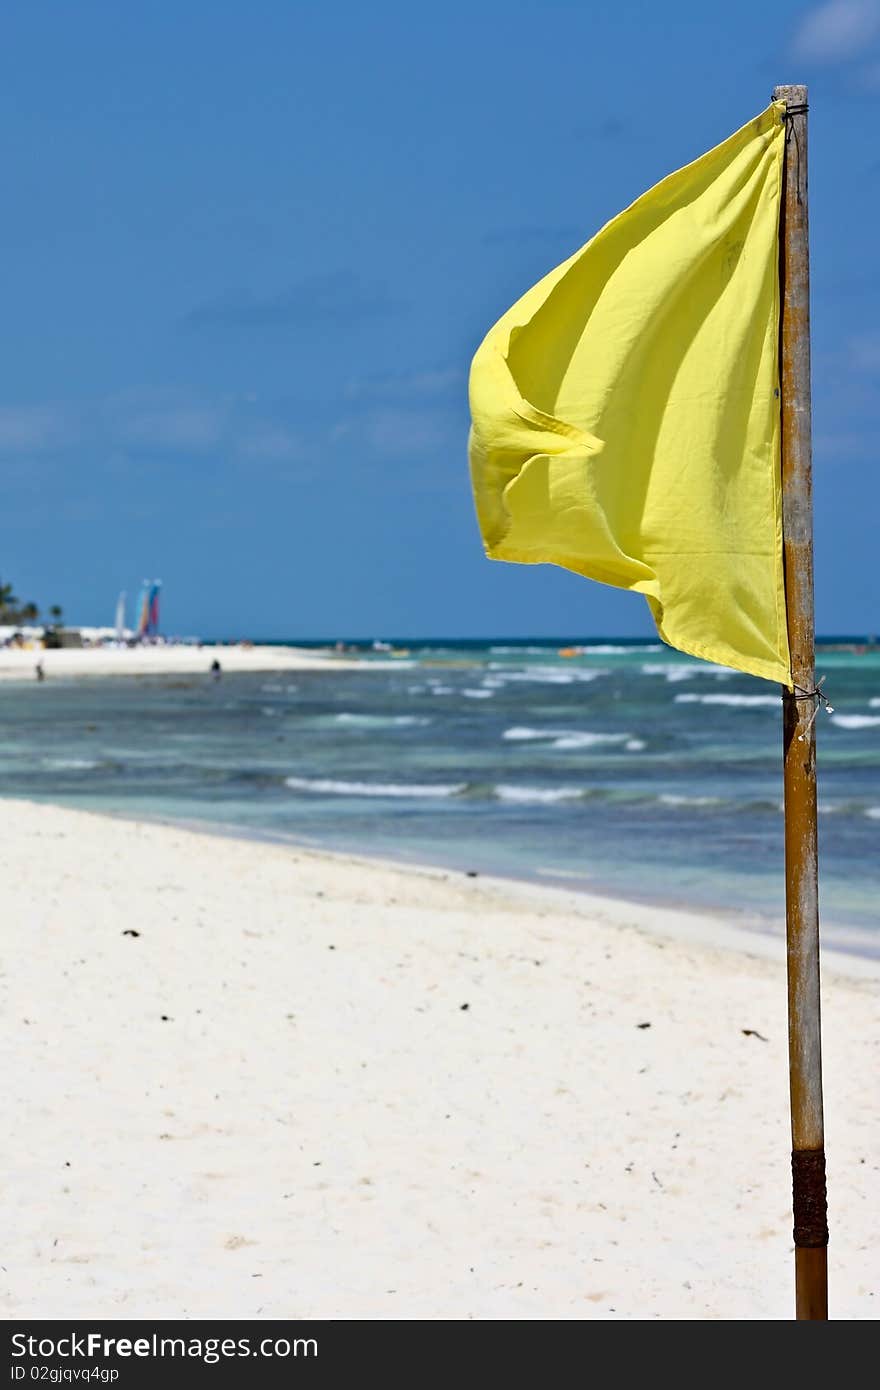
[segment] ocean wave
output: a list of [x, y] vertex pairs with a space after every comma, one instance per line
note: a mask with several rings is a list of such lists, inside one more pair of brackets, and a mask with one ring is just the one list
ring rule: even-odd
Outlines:
[[830, 716], [832, 724], [847, 730], [855, 730], [880, 725], [880, 715], [876, 716], [853, 713], [835, 713]]
[[42, 760], [44, 767], [51, 770], [62, 771], [93, 770], [101, 766], [100, 760], [79, 758], [46, 758]]
[[552, 643], [545, 646], [508, 646], [502, 645], [496, 646], [492, 646], [488, 649], [491, 654], [504, 654], [521, 655], [525, 654], [536, 655], [540, 655], [553, 650]]
[[461, 692], [464, 697], [475, 699], [485, 699], [492, 698], [495, 690], [482, 688], [478, 689], [465, 688]]
[[777, 709], [781, 707], [780, 697], [773, 695], [730, 694], [716, 693], [709, 694], [681, 693], [674, 697], [675, 703], [701, 703], [699, 704], [747, 708], [770, 707]]
[[549, 740], [553, 749], [566, 750], [579, 749], [603, 745], [613, 745], [639, 743], [630, 733], [610, 733], [557, 729], [538, 729], [525, 726], [513, 726], [504, 731], [502, 737], [509, 741], [528, 741]]
[[336, 722], [356, 727], [393, 727], [422, 726], [430, 724], [432, 720], [427, 716], [407, 715], [379, 715], [351, 712], [340, 712], [335, 716]]
[[587, 655], [618, 655], [659, 652], [665, 650], [660, 643], [634, 646], [623, 646], [611, 644], [600, 644], [583, 647], [582, 652]]
[[566, 685], [577, 683], [589, 683], [608, 673], [606, 669], [598, 668], [587, 669], [581, 668], [572, 668], [562, 669], [554, 667], [536, 666], [516, 671], [505, 670], [500, 663], [490, 663], [490, 669], [498, 674], [491, 678], [503, 683], [512, 682], [523, 682], [543, 684]]
[[537, 866], [534, 871], [539, 876], [557, 879], [586, 880], [593, 876], [586, 871], [581, 869], [569, 869], [551, 866]]
[[693, 793], [670, 793], [658, 794], [648, 799], [656, 805], [665, 807], [683, 809], [716, 807], [728, 816], [733, 815], [747, 817], [770, 814], [777, 815], [783, 812], [784, 807], [782, 802], [769, 798], [759, 798], [744, 800], [716, 795]]
[[676, 683], [684, 680], [688, 680], [703, 673], [700, 665], [679, 663], [674, 664], [644, 663], [640, 669], [643, 675], [662, 677], [669, 683]]
[[553, 803], [562, 801], [582, 798], [584, 794], [579, 788], [549, 788], [529, 787], [505, 784], [499, 784], [495, 789], [495, 794], [499, 800], [518, 803]]
[[417, 798], [422, 799], [451, 797], [459, 794], [465, 790], [467, 784], [395, 784], [369, 783], [322, 778], [287, 777], [284, 784], [293, 790], [322, 794], [389, 798]]
[[874, 708], [880, 707], [880, 697], [872, 697], [869, 701], [869, 707]]
[[864, 814], [869, 818], [880, 820], [880, 806], [868, 807]]
[[698, 795], [690, 795], [671, 793], [661, 793], [658, 798], [659, 802], [665, 805], [673, 807], [693, 807], [715, 805], [721, 804], [722, 799], [714, 796]]

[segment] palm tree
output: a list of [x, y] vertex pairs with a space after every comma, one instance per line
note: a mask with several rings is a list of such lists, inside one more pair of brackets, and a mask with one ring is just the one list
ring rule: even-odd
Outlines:
[[14, 592], [14, 588], [11, 584], [5, 583], [0, 583], [0, 613], [14, 612], [18, 607], [19, 601]]
[[54, 626], [60, 626], [63, 618], [63, 608], [59, 605], [56, 604], [49, 607], [49, 615]]
[[22, 622], [36, 622], [39, 617], [39, 609], [37, 605], [32, 602], [28, 602], [19, 610], [18, 617]]

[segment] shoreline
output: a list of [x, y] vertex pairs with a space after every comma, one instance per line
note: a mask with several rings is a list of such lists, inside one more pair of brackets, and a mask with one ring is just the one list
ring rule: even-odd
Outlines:
[[[786, 1319], [792, 1316], [784, 961], [703, 939], [680, 915], [590, 901], [565, 890], [366, 862], [357, 857], [229, 838], [219, 854], [215, 835], [10, 799], [0, 803], [6, 857], [3, 995], [8, 1225], [0, 1287], [7, 1317], [81, 1318]], [[876, 1052], [877, 981], [827, 969], [823, 999], [834, 1251], [833, 1317], [873, 1318], [870, 1256], [880, 1232], [873, 1192], [880, 1106], [863, 1086]]]
[[359, 670], [386, 666], [382, 661], [363, 661], [333, 653], [290, 647], [207, 644], [200, 646], [170, 644], [166, 646], [121, 648], [0, 649], [0, 680], [33, 681], [37, 662], [42, 665], [47, 679], [152, 675], [209, 674], [212, 660], [220, 661], [224, 673], [255, 672], [263, 673], [316, 670]]
[[[786, 954], [784, 920], [780, 922], [710, 905], [696, 905], [616, 894], [611, 888], [574, 888], [538, 877], [471, 870], [446, 861], [398, 859], [364, 849], [332, 848], [290, 834], [225, 822], [72, 807], [60, 802], [0, 795], [0, 803], [13, 802], [35, 807], [48, 806], [82, 815], [134, 825], [151, 826], [240, 843], [273, 846], [335, 862], [429, 878], [477, 883], [495, 891], [550, 909], [581, 912], [612, 924], [628, 923], [638, 915], [652, 934], [783, 962]], [[831, 931], [851, 932], [851, 946], [821, 941], [822, 966], [851, 979], [880, 979], [880, 955], [867, 949], [872, 940], [868, 933], [852, 935], [853, 929], [839, 927]]]

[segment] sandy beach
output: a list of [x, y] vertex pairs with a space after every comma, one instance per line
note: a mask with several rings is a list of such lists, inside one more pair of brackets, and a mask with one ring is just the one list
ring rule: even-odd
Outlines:
[[[6, 800], [0, 804], [5, 869], [3, 950], [5, 1221], [2, 1285], [7, 1318], [788, 1319], [793, 1311], [783, 946], [700, 917], [437, 870], [418, 870]], [[879, 973], [868, 961], [827, 957], [823, 973], [832, 1318], [875, 1318], [880, 1214], [876, 1200], [880, 1114], [876, 1088]]]
[[319, 650], [278, 646], [168, 644], [155, 646], [143, 645], [119, 649], [108, 647], [56, 649], [0, 649], [0, 679], [34, 679], [36, 663], [41, 664], [47, 677], [201, 674], [208, 672], [213, 660], [218, 659], [225, 672], [273, 672], [326, 669], [329, 665], [343, 669], [358, 666], [358, 660]]

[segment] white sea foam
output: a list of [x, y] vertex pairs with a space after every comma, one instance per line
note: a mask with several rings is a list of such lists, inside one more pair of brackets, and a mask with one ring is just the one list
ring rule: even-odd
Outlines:
[[603, 745], [628, 745], [639, 740], [632, 740], [628, 734], [614, 734], [596, 733], [585, 731], [575, 731], [556, 738], [550, 746], [555, 749], [564, 750], [580, 749]]
[[473, 699], [485, 699], [492, 698], [494, 694], [494, 690], [485, 688], [473, 689], [467, 688], [462, 691], [463, 696]]
[[457, 795], [465, 789], [465, 784], [395, 784], [369, 783], [322, 778], [287, 777], [284, 784], [294, 790], [336, 795], [390, 798], [443, 798]]
[[608, 673], [606, 669], [598, 668], [587, 669], [577, 668], [560, 669], [548, 666], [536, 666], [516, 671], [507, 671], [495, 664], [492, 668], [500, 673], [494, 678], [502, 682], [524, 682], [544, 684], [565, 685], [576, 683], [589, 683]]
[[551, 740], [550, 747], [562, 749], [582, 748], [607, 744], [626, 744], [634, 741], [630, 733], [608, 733], [587, 731], [556, 729], [540, 729], [523, 726], [514, 726], [504, 731], [503, 738], [510, 741], [526, 741]]
[[662, 793], [658, 798], [661, 803], [672, 807], [691, 807], [715, 805], [720, 804], [720, 798], [709, 796], [690, 796], [682, 794]]
[[624, 746], [627, 751], [643, 751], [646, 746], [645, 742], [639, 739], [631, 738], [626, 741]]
[[603, 745], [637, 745], [637, 749], [642, 749], [645, 745], [628, 733], [609, 733], [575, 730], [553, 729], [538, 729], [525, 726], [514, 726], [504, 731], [503, 738], [509, 741], [529, 741], [548, 740], [551, 748], [561, 750], [581, 749]]
[[528, 787], [502, 784], [495, 787], [496, 796], [503, 801], [519, 803], [551, 803], [580, 798], [582, 794], [580, 790], [575, 788], [548, 788]]
[[780, 708], [780, 697], [773, 695], [729, 694], [717, 693], [707, 694], [681, 693], [674, 697], [675, 703], [697, 703], [709, 705], [749, 708], [765, 707]]
[[593, 875], [581, 869], [569, 869], [551, 866], [540, 866], [535, 868], [534, 872], [538, 875], [555, 879], [566, 879], [582, 881], [591, 879]]
[[875, 807], [870, 807], [865, 811], [865, 815], [869, 818], [873, 819], [880, 820], [880, 806], [873, 806]]
[[341, 712], [336, 715], [337, 722], [357, 727], [408, 726], [420, 726], [427, 725], [432, 722], [429, 717], [413, 715], [400, 715], [390, 716], [351, 712]]
[[663, 677], [668, 683], [675, 683], [692, 678], [703, 673], [700, 666], [681, 663], [667, 665], [658, 663], [646, 663], [641, 666], [641, 673], [650, 676]]
[[869, 700], [869, 707], [874, 708], [880, 707], [880, 697], [874, 697]]
[[643, 674], [665, 678], [670, 683], [676, 683], [696, 677], [710, 675], [718, 679], [728, 679], [733, 673], [728, 669], [711, 663], [694, 661], [689, 663], [644, 663], [640, 669]]
[[880, 715], [875, 716], [853, 713], [836, 713], [831, 715], [831, 722], [842, 729], [851, 730], [861, 729], [880, 725]]
[[501, 654], [524, 655], [522, 654], [540, 655], [550, 650], [549, 646], [526, 646], [528, 647], [499, 645], [500, 646], [490, 646], [489, 651], [493, 654]]
[[43, 765], [49, 769], [62, 771], [75, 770], [89, 770], [97, 768], [99, 764], [98, 760], [75, 758], [48, 758], [43, 760]]
[[583, 649], [585, 655], [604, 655], [631, 654], [661, 652], [664, 647], [660, 644], [649, 644], [644, 646], [632, 647], [609, 644], [591, 645]]

